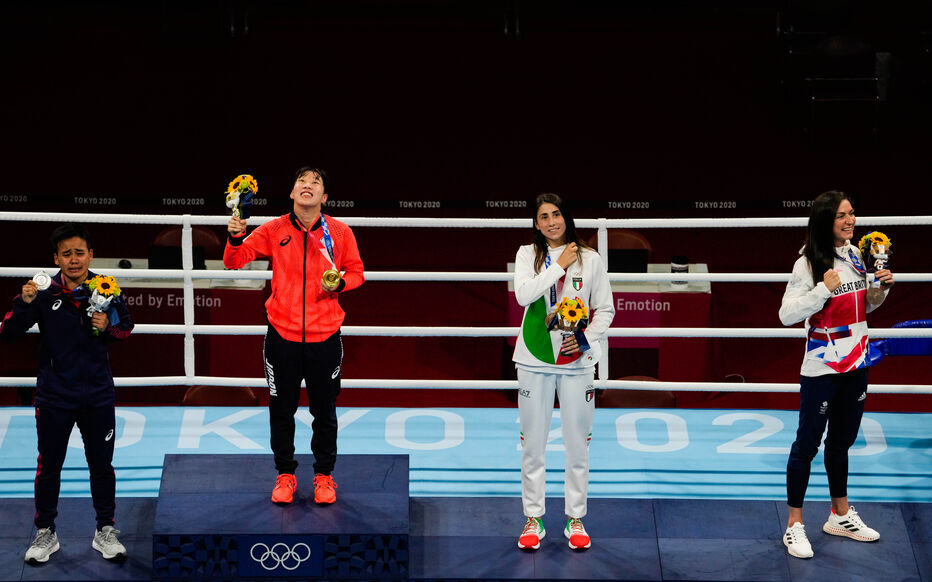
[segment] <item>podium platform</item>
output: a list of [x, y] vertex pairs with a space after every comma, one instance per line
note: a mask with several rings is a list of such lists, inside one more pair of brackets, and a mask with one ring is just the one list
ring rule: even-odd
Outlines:
[[313, 504], [311, 456], [299, 456], [298, 487], [294, 504], [282, 507], [269, 502], [274, 470], [270, 455], [166, 455], [159, 498], [117, 497], [117, 525], [129, 557], [121, 562], [106, 562], [91, 546], [95, 514], [89, 497], [60, 499], [57, 525], [61, 548], [45, 565], [29, 566], [23, 562], [24, 552], [35, 535], [32, 498], [0, 499], [0, 580], [49, 580], [75, 582], [86, 580], [332, 581], [443, 582], [640, 580], [645, 581], [798, 581], [840, 579], [848, 581], [904, 580], [932, 581], [932, 503], [865, 502], [857, 507], [868, 523], [882, 534], [876, 543], [862, 543], [821, 533], [821, 524], [830, 507], [827, 501], [807, 501], [805, 512], [815, 558], [802, 560], [788, 556], [780, 540], [788, 517], [783, 500], [590, 498], [585, 524], [594, 541], [586, 552], [571, 551], [563, 534], [563, 499], [548, 497], [544, 522], [548, 532], [537, 552], [520, 551], [515, 543], [524, 521], [519, 497], [411, 497], [409, 502], [409, 463], [407, 455], [343, 455], [337, 462], [338, 503], [326, 507]]
[[313, 502], [313, 456], [296, 455], [299, 465], [296, 475], [298, 486], [293, 503], [283, 507], [271, 503], [269, 498], [276, 474], [270, 455], [166, 455], [152, 534], [152, 579], [157, 580], [250, 580], [260, 578], [334, 579], [349, 580], [405, 580], [408, 576], [409, 503], [408, 498], [408, 457], [404, 455], [340, 455], [334, 475], [337, 486], [337, 504], [320, 506]]
[[[585, 552], [570, 551], [562, 534], [562, 498], [548, 499], [544, 522], [548, 532], [538, 552], [522, 552], [515, 545], [523, 521], [518, 497], [413, 497], [410, 503], [410, 566], [406, 579], [417, 582], [614, 580], [777, 581], [837, 580], [872, 582], [879, 580], [932, 581], [932, 503], [868, 503], [858, 509], [881, 534], [880, 541], [868, 544], [822, 534], [820, 518], [828, 511], [828, 502], [808, 502], [809, 533], [816, 555], [811, 561], [788, 557], [780, 539], [788, 515], [783, 501], [668, 499], [590, 499], [586, 526], [593, 538], [593, 547]], [[117, 525], [130, 556], [125, 562], [106, 562], [90, 545], [94, 512], [89, 498], [62, 498], [57, 522], [61, 549], [45, 565], [34, 567], [23, 563], [23, 555], [36, 531], [32, 525], [33, 499], [0, 499], [0, 580], [47, 581], [166, 580], [152, 570], [153, 524], [157, 504], [154, 498], [117, 498]], [[299, 581], [321, 579], [271, 571], [250, 579]], [[383, 575], [359, 576], [327, 575], [327, 580], [397, 580], [405, 576]], [[220, 581], [244, 578], [217, 574], [208, 578]], [[232, 521], [232, 505], [217, 517]], [[211, 540], [230, 539], [232, 534], [219, 534]], [[366, 562], [361, 556], [353, 561], [360, 569]], [[209, 577], [198, 573], [186, 579], [204, 579]]]

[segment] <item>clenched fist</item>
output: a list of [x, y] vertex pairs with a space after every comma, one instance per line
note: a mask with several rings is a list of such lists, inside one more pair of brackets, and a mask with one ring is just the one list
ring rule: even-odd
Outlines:
[[566, 244], [566, 247], [557, 261], [560, 266], [565, 270], [573, 263], [577, 261], [578, 251], [577, 243], [571, 243]]
[[109, 318], [105, 312], [97, 312], [92, 314], [91, 318], [91, 322], [92, 326], [100, 332], [106, 331], [109, 326]]
[[824, 274], [823, 278], [823, 282], [828, 290], [832, 292], [836, 289], [841, 285], [841, 280], [839, 274], [835, 271], [829, 268]]
[[21, 295], [22, 300], [27, 304], [32, 302], [36, 298], [38, 291], [38, 287], [34, 280], [30, 280], [25, 284], [23, 285]]
[[247, 225], [247, 221], [236, 217], [232, 215], [228, 223], [228, 232], [233, 236], [239, 236], [245, 233]]

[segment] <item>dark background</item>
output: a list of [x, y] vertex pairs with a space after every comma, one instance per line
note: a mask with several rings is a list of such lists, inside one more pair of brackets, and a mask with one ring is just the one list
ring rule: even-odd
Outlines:
[[[525, 202], [541, 191], [557, 191], [573, 203], [577, 218], [807, 216], [806, 202], [827, 188], [849, 191], [861, 216], [930, 214], [930, 3], [917, 1], [687, 2], [341, 0], [165, 2], [6, 2], [0, 10], [4, 31], [0, 44], [3, 180], [0, 184], [0, 210], [84, 212], [227, 214], [222, 197], [228, 180], [244, 171], [258, 177], [263, 216], [287, 212], [294, 169], [307, 163], [325, 167], [332, 178], [330, 215], [341, 216], [526, 217], [528, 208], [492, 208], [494, 202]], [[371, 283], [341, 299], [351, 325], [504, 325], [507, 295], [502, 284]], [[507, 230], [355, 229], [367, 270], [501, 270], [531, 233]], [[500, 378], [513, 374], [502, 340], [391, 340], [347, 338], [345, 377]], [[801, 229], [642, 230], [651, 242], [654, 263], [682, 253], [718, 272], [789, 272], [804, 235]], [[802, 349], [799, 340], [714, 341], [714, 382], [736, 373], [751, 381], [795, 381]], [[713, 284], [713, 323], [726, 327], [776, 327], [782, 284]], [[115, 375], [180, 374], [180, 338], [140, 336], [113, 351]], [[49, 223], [5, 222], [2, 231], [7, 266], [49, 265]], [[95, 225], [98, 257], [143, 256], [161, 228]], [[905, 283], [870, 321], [875, 328], [929, 316], [927, 283]], [[895, 271], [928, 272], [924, 227], [885, 227], [895, 243]], [[929, 358], [901, 358], [872, 371], [874, 382], [924, 382]], [[29, 376], [34, 347], [29, 342], [3, 347], [0, 374]], [[612, 377], [652, 372], [641, 353], [613, 365]], [[261, 376], [260, 338], [248, 338], [244, 353]], [[166, 356], [157, 362], [137, 357], [155, 342]], [[0, 294], [12, 297], [22, 283], [4, 277]], [[243, 315], [243, 323], [262, 323], [262, 312]], [[198, 369], [199, 374], [225, 375], [223, 370]]]

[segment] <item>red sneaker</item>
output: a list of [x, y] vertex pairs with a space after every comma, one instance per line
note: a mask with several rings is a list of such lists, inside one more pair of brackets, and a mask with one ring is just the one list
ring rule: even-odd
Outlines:
[[338, 486], [330, 475], [316, 474], [314, 480], [314, 497], [315, 503], [322, 504], [333, 504], [336, 500], [335, 490]]
[[271, 501], [275, 503], [288, 504], [293, 502], [293, 495], [297, 485], [295, 476], [292, 474], [279, 474], [277, 478], [276, 483], [271, 496]]
[[519, 537], [518, 546], [520, 549], [531, 550], [537, 550], [540, 546], [540, 542], [546, 535], [545, 529], [540, 518], [533, 517], [529, 517], [522, 533]]
[[569, 540], [568, 544], [571, 549], [578, 550], [583, 550], [591, 547], [591, 538], [587, 533], [580, 519], [576, 518], [568, 518], [564, 531], [565, 537]]

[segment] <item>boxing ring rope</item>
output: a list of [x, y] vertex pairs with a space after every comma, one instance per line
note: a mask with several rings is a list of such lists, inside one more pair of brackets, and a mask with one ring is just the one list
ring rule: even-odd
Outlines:
[[[184, 376], [123, 377], [114, 379], [116, 386], [199, 385], [265, 387], [265, 379], [200, 376], [194, 374], [194, 335], [265, 335], [266, 325], [199, 325], [194, 323], [194, 279], [271, 280], [271, 271], [194, 270], [192, 226], [226, 225], [227, 216], [106, 214], [70, 213], [69, 220], [92, 223], [182, 225], [182, 270], [108, 269], [108, 273], [120, 279], [182, 279], [184, 295], [184, 324], [137, 324], [133, 333], [184, 335]], [[596, 228], [603, 261], [607, 262], [608, 228], [751, 228], [804, 227], [809, 219], [802, 218], [653, 219], [576, 219], [577, 228]], [[805, 338], [805, 330], [801, 328], [729, 328], [627, 327], [610, 329], [606, 337], [761, 338]], [[742, 392], [796, 392], [798, 383], [644, 382], [605, 379], [607, 365], [600, 364], [595, 387], [611, 389]], [[344, 326], [341, 333], [348, 336], [432, 337], [516, 337], [518, 327], [442, 327]], [[527, 219], [390, 218], [374, 217], [349, 217], [340, 219], [352, 227], [467, 228], [527, 228]], [[787, 282], [788, 273], [609, 273], [611, 282], [700, 281], [707, 282]], [[345, 388], [492, 389], [515, 389], [518, 382], [506, 380], [443, 380], [343, 379], [342, 384]], [[367, 281], [420, 281], [439, 282], [460, 281], [507, 282], [513, 279], [513, 273], [376, 271], [364, 273]], [[877, 226], [932, 226], [932, 216], [890, 216], [886, 217], [859, 217], [858, 224]], [[932, 338], [931, 328], [871, 329], [871, 338]], [[46, 222], [62, 221], [61, 213], [0, 212], [0, 220]], [[896, 384], [872, 385], [874, 393], [932, 394], [932, 386]], [[42, 268], [0, 267], [0, 277], [31, 277]], [[0, 377], [0, 387], [35, 386], [36, 378]], [[897, 273], [897, 282], [932, 282], [932, 273]], [[252, 217], [249, 222], [254, 225], [273, 220], [277, 217]]]

